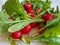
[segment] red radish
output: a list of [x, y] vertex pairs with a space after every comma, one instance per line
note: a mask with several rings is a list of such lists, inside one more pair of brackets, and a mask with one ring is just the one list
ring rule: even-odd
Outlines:
[[37, 14], [35, 14], [33, 9], [28, 9], [30, 10], [26, 10], [28, 14], [30, 14], [31, 17], [34, 17], [32, 18], [33, 20], [36, 15]]
[[27, 13], [28, 13], [32, 16], [30, 17], [35, 17], [36, 15], [34, 12], [33, 8], [29, 8], [27, 11], [26, 9]]
[[30, 7], [27, 11], [26, 9], [27, 13], [34, 13], [34, 10], [31, 8]]
[[37, 13], [41, 12], [41, 8], [39, 6], [36, 10]]
[[22, 36], [22, 31], [20, 29], [19, 31], [13, 32], [11, 35], [13, 39], [20, 39]]
[[30, 2], [26, 2], [24, 5], [24, 7], [27, 12], [28, 13], [32, 16], [30, 17], [35, 17], [36, 15], [34, 12], [33, 7], [32, 9], [32, 4]]
[[31, 30], [32, 28], [30, 24], [26, 26], [22, 29], [23, 34], [28, 34]]
[[28, 13], [32, 16], [30, 17], [35, 17], [37, 15], [33, 12], [35, 11], [31, 8], [27, 10], [26, 9], [27, 13]]
[[49, 13], [45, 14], [42, 16], [42, 17], [46, 23], [48, 20], [52, 20], [53, 19], [53, 15]]
[[30, 2], [25, 2], [24, 7], [26, 10], [32, 8], [32, 6]]

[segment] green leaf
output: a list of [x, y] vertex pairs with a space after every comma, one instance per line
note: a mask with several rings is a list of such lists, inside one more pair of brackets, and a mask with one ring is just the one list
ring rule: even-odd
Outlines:
[[33, 9], [37, 9], [35, 8], [40, 7], [42, 10], [44, 7], [44, 2], [42, 1], [37, 1], [39, 2], [36, 1], [33, 5]]
[[52, 13], [56, 12], [54, 11], [54, 7], [52, 7], [50, 11]]
[[9, 32], [8, 31], [9, 25], [7, 24], [0, 24], [0, 34], [3, 33]]
[[39, 36], [40, 40], [41, 41], [51, 43], [53, 43], [60, 44], [60, 40], [59, 42], [60, 38], [58, 37], [52, 37], [48, 38], [42, 37], [44, 38], [40, 37]]
[[[60, 36], [60, 27], [59, 29], [60, 25], [58, 25], [54, 26], [52, 29], [52, 27], [45, 30], [47, 30], [44, 34], [44, 35], [46, 38], [55, 37], [59, 37], [60, 39], [59, 34]], [[57, 27], [57, 31], [56, 29]]]
[[[45, 32], [46, 33], [44, 33], [41, 35], [35, 37], [35, 39], [39, 40], [39, 41], [51, 43], [55, 43], [60, 45], [60, 21], [58, 24], [50, 28], [47, 28]], [[54, 24], [55, 24], [55, 23], [54, 22]]]
[[[51, 42], [60, 44], [60, 36], [59, 38], [60, 32], [60, 25], [57, 25], [52, 28], [48, 28], [49, 30], [48, 32], [48, 30], [43, 34], [44, 38], [42, 40], [47, 42]], [[56, 31], [56, 29], [57, 29], [57, 30]]]
[[10, 27], [9, 27], [8, 31], [10, 32], [14, 32], [22, 29], [31, 22], [27, 21], [26, 21], [24, 22], [18, 23], [13, 25]]
[[59, 7], [57, 5], [56, 9], [56, 13], [59, 13]]
[[54, 19], [50, 21], [48, 21], [46, 27], [49, 27], [54, 26], [58, 24], [60, 20], [60, 18], [55, 18], [57, 19]]
[[11, 15], [14, 13], [16, 12], [10, 7], [12, 6], [8, 6], [9, 4], [8, 0], [3, 6], [2, 9], [5, 9], [8, 14]]
[[5, 10], [4, 10], [0, 12], [0, 20], [4, 21], [8, 21], [8, 16]]
[[45, 11], [40, 12], [38, 15], [39, 17], [46, 13], [46, 9]]
[[44, 8], [45, 10], [51, 8], [51, 1], [50, 0], [46, 0], [44, 4]]
[[9, 26], [8, 22], [12, 20], [10, 20], [9, 21], [8, 16], [6, 12], [4, 11], [6, 10], [0, 12], [0, 33], [7, 32], [7, 30], [9, 27]]
[[8, 14], [11, 15], [14, 13], [16, 13], [24, 17], [22, 18], [25, 19], [26, 19], [30, 17], [26, 12], [24, 9], [22, 4], [18, 2], [20, 1], [18, 0], [8, 0], [5, 4], [4, 6], [3, 4], [3, 9], [5, 9]]

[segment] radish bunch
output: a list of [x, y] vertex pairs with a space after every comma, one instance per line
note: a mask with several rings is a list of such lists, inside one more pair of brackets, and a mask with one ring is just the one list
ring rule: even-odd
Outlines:
[[[38, 27], [38, 30], [42, 28], [42, 25], [41, 27], [40, 22], [34, 22], [32, 23], [31, 23], [26, 26], [22, 29], [18, 31], [14, 32], [11, 34], [12, 38], [16, 39], [20, 39], [22, 36], [22, 34], [29, 34], [29, 32], [30, 32], [32, 28], [34, 28]], [[24, 8], [26, 11], [28, 15], [29, 13], [31, 17], [34, 17], [37, 15], [34, 11], [32, 4], [29, 2], [25, 2], [24, 4]], [[47, 14], [42, 15], [42, 19], [46, 22], [49, 20], [52, 20], [53, 19], [53, 15], [49, 13], [45, 13]], [[36, 7], [36, 12], [39, 13], [41, 12], [41, 8], [39, 6], [37, 9]], [[42, 32], [40, 32], [38, 33], [42, 34]], [[30, 18], [32, 19], [34, 18]]]

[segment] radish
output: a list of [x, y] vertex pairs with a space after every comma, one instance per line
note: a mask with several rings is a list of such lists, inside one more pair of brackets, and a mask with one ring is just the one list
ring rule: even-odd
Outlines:
[[53, 19], [53, 15], [49, 13], [45, 14], [42, 16], [42, 17], [46, 23], [48, 20], [52, 20]]
[[32, 28], [30, 24], [26, 26], [22, 29], [23, 34], [28, 34], [31, 30]]
[[19, 31], [13, 32], [11, 35], [13, 39], [20, 39], [22, 36], [22, 31], [20, 29]]

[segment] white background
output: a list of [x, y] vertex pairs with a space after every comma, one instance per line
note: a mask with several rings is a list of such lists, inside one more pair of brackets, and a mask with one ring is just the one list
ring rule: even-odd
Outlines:
[[[52, 2], [52, 3], [51, 7], [55, 7], [55, 9], [57, 5], [58, 5], [60, 9], [60, 0], [51, 0]], [[2, 42], [3, 38], [0, 37], [0, 45], [10, 45], [8, 41], [6, 41]], [[32, 41], [30, 45], [43, 45], [43, 44], [37, 41]], [[0, 0], [0, 12], [2, 8], [2, 6], [6, 0]], [[18, 42], [18, 45], [26, 45], [22, 42]], [[44, 43], [44, 45], [45, 45], [45, 44]]]

